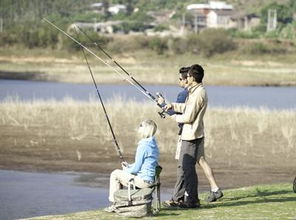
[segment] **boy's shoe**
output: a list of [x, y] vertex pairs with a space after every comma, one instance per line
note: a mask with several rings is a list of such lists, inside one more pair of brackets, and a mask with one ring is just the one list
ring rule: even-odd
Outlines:
[[164, 201], [162, 205], [167, 208], [174, 208], [179, 207], [180, 202], [176, 201], [175, 201], [171, 199], [171, 200]]
[[210, 193], [207, 199], [205, 200], [208, 202], [213, 202], [218, 201], [216, 200], [223, 197], [223, 193], [219, 188], [218, 191], [214, 192], [210, 191]]
[[104, 207], [104, 211], [110, 213], [115, 212], [116, 211], [116, 207], [113, 205], [110, 206], [105, 208]]
[[182, 208], [188, 209], [193, 208], [200, 208], [200, 202], [198, 201], [195, 203], [181, 202], [179, 203], [179, 207]]

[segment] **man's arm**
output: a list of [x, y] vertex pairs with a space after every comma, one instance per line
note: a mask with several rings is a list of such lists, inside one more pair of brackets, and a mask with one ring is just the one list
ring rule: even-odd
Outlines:
[[176, 108], [180, 110], [184, 107], [184, 110], [182, 115], [175, 115], [171, 116], [176, 120], [176, 122], [189, 124], [193, 122], [195, 120], [198, 113], [200, 111], [204, 104], [204, 100], [203, 97], [199, 96], [199, 97], [195, 99], [192, 101], [193, 102], [187, 103], [186, 107], [185, 104], [181, 105], [183, 104], [172, 103], [173, 109], [176, 110]]

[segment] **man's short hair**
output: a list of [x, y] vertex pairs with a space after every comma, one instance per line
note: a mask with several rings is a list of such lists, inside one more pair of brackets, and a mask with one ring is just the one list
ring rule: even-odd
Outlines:
[[190, 66], [188, 67], [181, 67], [179, 70], [179, 74], [181, 74], [183, 79], [186, 79], [187, 78], [187, 74], [191, 67]]
[[199, 64], [195, 64], [191, 66], [189, 72], [187, 73], [191, 76], [193, 76], [193, 77], [197, 83], [201, 83], [203, 79], [204, 75], [204, 69]]

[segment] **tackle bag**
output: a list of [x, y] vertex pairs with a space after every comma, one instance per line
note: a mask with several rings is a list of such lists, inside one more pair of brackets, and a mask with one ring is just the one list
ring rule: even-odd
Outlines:
[[[133, 179], [130, 180], [128, 184], [128, 189], [121, 189], [115, 192], [114, 195], [115, 202], [114, 205], [116, 208], [115, 212], [122, 216], [133, 217], [139, 217], [150, 216], [156, 214], [160, 211], [160, 174], [162, 170], [162, 167], [158, 165], [156, 168], [155, 179], [155, 184], [148, 188], [137, 189], [133, 183]], [[153, 195], [155, 191], [155, 202], [154, 207], [152, 207]]]
[[115, 212], [122, 216], [131, 217], [140, 217], [149, 216], [153, 214], [152, 211], [152, 202], [153, 198], [152, 196], [154, 189], [154, 188], [131, 189], [130, 190], [130, 185], [128, 189], [129, 190], [123, 189], [121, 189], [115, 192], [114, 195], [115, 202], [114, 205], [116, 208]]

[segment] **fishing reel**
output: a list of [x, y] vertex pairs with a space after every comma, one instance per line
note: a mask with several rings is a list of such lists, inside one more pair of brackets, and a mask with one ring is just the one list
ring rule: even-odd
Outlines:
[[165, 110], [163, 108], [161, 112], [159, 112], [157, 113], [161, 116], [160, 117], [164, 119], [165, 118], [166, 118], [165, 114]]
[[[157, 102], [157, 105], [163, 110], [157, 113], [159, 114], [161, 118], [165, 118], [166, 117], [165, 114], [166, 112], [164, 108], [165, 104], [165, 101], [162, 105]], [[158, 93], [157, 91], [156, 95], [158, 98], [162, 98], [164, 101], [164, 98], [161, 93]]]

